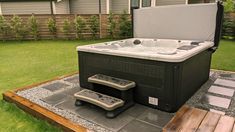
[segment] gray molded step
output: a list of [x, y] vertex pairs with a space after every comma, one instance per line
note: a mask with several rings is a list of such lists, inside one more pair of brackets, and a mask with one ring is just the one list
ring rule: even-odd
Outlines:
[[135, 87], [136, 83], [135, 85], [135, 82], [127, 80], [116, 78], [100, 74], [97, 74], [93, 76], [88, 78], [88, 82], [95, 83], [111, 87], [122, 91], [127, 90], [131, 88]]
[[90, 103], [100, 107], [108, 111], [111, 111], [115, 109], [124, 105], [124, 101], [120, 99], [106, 95], [90, 90], [86, 89], [85, 89], [81, 90], [81, 91], [74, 94], [75, 98], [78, 100]]

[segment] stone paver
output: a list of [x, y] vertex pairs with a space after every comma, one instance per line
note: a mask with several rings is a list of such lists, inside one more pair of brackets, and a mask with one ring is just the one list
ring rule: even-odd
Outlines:
[[150, 108], [147, 110], [138, 117], [136, 118], [139, 120], [150, 123], [151, 124], [158, 127], [164, 127], [169, 121], [173, 116], [171, 113], [163, 112], [159, 110]]
[[75, 76], [67, 79], [65, 79], [65, 81], [75, 84], [79, 84], [79, 76]]
[[222, 79], [215, 79], [217, 80], [213, 83], [218, 84], [224, 86], [231, 87], [235, 88], [235, 81], [228, 80]]
[[44, 86], [43, 87], [43, 88], [53, 92], [61, 89], [64, 88], [68, 87], [70, 85], [68, 85], [64, 83], [58, 82], [57, 82]]
[[161, 129], [152, 125], [148, 124], [147, 123], [136, 120], [133, 120], [120, 130], [119, 132], [161, 132]]
[[49, 96], [45, 98], [41, 99], [43, 101], [51, 105], [55, 105], [61, 103], [67, 99], [69, 97], [65, 94], [59, 93], [60, 94], [55, 94], [51, 96]]
[[102, 116], [98, 118], [97, 118], [93, 121], [95, 122], [112, 130], [113, 131], [118, 131], [123, 127], [125, 126], [134, 119], [133, 117], [122, 113], [123, 114], [118, 115], [115, 119], [109, 119], [104, 116]]
[[224, 108], [228, 108], [230, 104], [231, 100], [229, 99], [215, 96], [206, 94], [202, 99], [202, 102], [208, 104]]
[[222, 87], [218, 86], [211, 86], [208, 91], [208, 92], [212, 93], [219, 94], [232, 97], [234, 93], [234, 90], [232, 89]]

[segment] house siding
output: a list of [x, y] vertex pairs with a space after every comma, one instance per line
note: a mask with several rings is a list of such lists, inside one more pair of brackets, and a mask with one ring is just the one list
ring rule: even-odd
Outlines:
[[[99, 14], [99, 0], [71, 0], [71, 6], [70, 4], [71, 9], [71, 13], [74, 14]], [[107, 10], [106, 12], [107, 8], [106, 10], [106, 0], [101, 0], [101, 10], [102, 8], [101, 12], [102, 14], [106, 14]]]
[[1, 2], [1, 6], [2, 14], [32, 14], [32, 13], [37, 14], [50, 14], [51, 12], [50, 6], [50, 2]]
[[55, 9], [55, 14], [69, 14], [70, 12], [69, 0], [62, 0], [64, 1], [56, 2], [55, 1], [55, 6], [54, 9], [55, 7], [54, 11]]
[[112, 8], [111, 12], [115, 14], [119, 14], [123, 13], [123, 12], [125, 9], [128, 13], [129, 7], [129, 1], [127, 0], [112, 0], [112, 6], [111, 10]]
[[167, 5], [172, 5], [181, 4], [185, 4], [186, 2], [186, 0], [156, 0], [156, 6]]

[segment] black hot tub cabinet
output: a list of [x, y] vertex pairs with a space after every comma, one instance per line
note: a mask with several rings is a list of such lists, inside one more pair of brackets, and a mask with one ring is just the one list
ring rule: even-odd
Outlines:
[[[156, 60], [132, 56], [121, 55], [124, 52], [112, 54], [105, 49], [99, 52], [93, 52], [93, 50], [85, 50], [79, 47], [78, 46], [79, 64], [80, 86], [84, 88], [93, 89], [93, 85], [88, 82], [88, 78], [96, 74], [102, 74], [118, 78], [129, 80], [136, 82], [136, 86], [134, 90], [134, 100], [138, 103], [165, 111], [174, 112], [178, 110], [200, 87], [203, 84], [208, 81], [212, 54], [217, 48], [219, 43], [221, 26], [223, 14], [223, 6], [219, 3], [215, 4], [182, 5], [177, 6], [159, 7], [134, 10], [134, 38], [163, 38], [179, 40], [210, 41], [214, 43], [214, 45], [206, 49], [183, 60], [175, 61], [165, 61], [156, 57]], [[106, 93], [112, 92], [105, 88], [104, 89], [100, 88], [100, 90], [106, 91]], [[112, 96], [118, 96], [115, 92]], [[164, 24], [165, 19], [169, 21]], [[176, 27], [175, 22], [179, 25]], [[181, 27], [181, 31], [177, 29]], [[188, 22], [184, 21], [190, 19]], [[186, 23], [190, 25], [185, 25]]]

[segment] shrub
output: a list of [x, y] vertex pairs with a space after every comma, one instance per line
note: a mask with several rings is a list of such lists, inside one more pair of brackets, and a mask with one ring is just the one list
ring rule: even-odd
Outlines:
[[83, 31], [86, 27], [86, 23], [84, 19], [82, 17], [78, 16], [76, 18], [75, 16], [74, 24], [77, 37], [78, 38], [83, 38], [82, 33]]
[[99, 30], [99, 24], [98, 17], [96, 16], [91, 16], [90, 19], [90, 28], [92, 35], [93, 39], [94, 38], [98, 37], [96, 35]]
[[54, 39], [56, 36], [57, 28], [55, 19], [51, 18], [49, 18], [47, 23], [49, 31], [53, 36]]
[[108, 17], [108, 32], [111, 38], [114, 38], [115, 34], [116, 24], [116, 20], [115, 22], [113, 13], [110, 13]]
[[26, 25], [23, 24], [23, 22], [22, 18], [18, 17], [20, 16], [14, 15], [11, 20], [11, 28], [14, 34], [16, 39], [18, 40], [22, 40], [27, 33], [28, 33], [28, 29]]
[[34, 15], [32, 15], [29, 19], [28, 21], [29, 25], [29, 30], [31, 31], [29, 31], [32, 36], [33, 36], [34, 40], [37, 40], [39, 36], [39, 29], [38, 22]]
[[224, 11], [227, 12], [231, 12], [235, 11], [235, 2], [234, 4], [233, 0], [226, 0], [224, 3]]
[[122, 15], [121, 13], [119, 24], [120, 24], [119, 27], [120, 37], [125, 38], [131, 37], [132, 35], [132, 25], [130, 19], [129, 20], [128, 15], [126, 11], [124, 11]]
[[68, 40], [69, 38], [69, 33], [70, 33], [72, 28], [71, 25], [71, 24], [67, 18], [65, 21], [64, 19], [62, 30], [62, 31], [66, 36]]
[[10, 25], [5, 19], [4, 16], [0, 16], [0, 34], [2, 35], [2, 39], [5, 40], [10, 33], [11, 32], [10, 28], [11, 30]]

